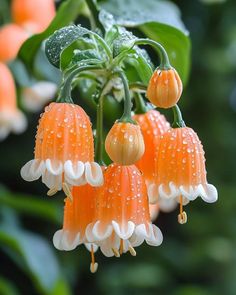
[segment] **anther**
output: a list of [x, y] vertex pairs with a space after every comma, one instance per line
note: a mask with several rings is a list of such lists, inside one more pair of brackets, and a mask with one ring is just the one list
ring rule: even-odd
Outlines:
[[67, 183], [63, 182], [62, 187], [65, 194], [71, 201], [73, 201], [73, 197], [71, 193], [71, 191]]
[[180, 224], [184, 224], [187, 223], [187, 215], [185, 211], [183, 211], [183, 196], [181, 195], [179, 199], [180, 209], [180, 214], [178, 216], [178, 221]]
[[95, 273], [97, 271], [98, 267], [98, 263], [95, 262], [95, 258], [94, 254], [93, 245], [91, 245], [91, 258], [90, 269], [91, 273]]
[[120, 257], [120, 253], [119, 253], [118, 249], [114, 248], [112, 248], [112, 252], [113, 252], [115, 257], [119, 258]]
[[181, 224], [183, 224], [187, 223], [187, 215], [185, 211], [184, 211], [178, 215], [178, 222]]
[[134, 248], [131, 246], [129, 246], [129, 251], [132, 256], [136, 256], [136, 252]]
[[48, 196], [52, 196], [56, 194], [58, 191], [56, 188], [50, 188], [52, 189], [48, 190], [47, 194]]
[[92, 262], [90, 265], [90, 272], [92, 273], [96, 273], [96, 272], [98, 268], [98, 263], [95, 262], [94, 265]]

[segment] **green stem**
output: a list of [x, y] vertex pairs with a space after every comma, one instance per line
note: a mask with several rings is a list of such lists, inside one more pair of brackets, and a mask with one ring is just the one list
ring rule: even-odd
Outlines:
[[99, 99], [99, 101], [97, 105], [97, 115], [96, 134], [96, 138], [95, 157], [95, 161], [102, 166], [104, 166], [105, 165], [103, 161], [103, 151], [104, 147], [103, 136], [103, 95], [101, 95]]
[[144, 84], [140, 82], [133, 82], [135, 83], [130, 83], [129, 86], [130, 90], [136, 91], [140, 91], [145, 92], [147, 91], [147, 86]]
[[137, 124], [136, 123], [132, 118], [131, 114], [132, 108], [132, 103], [129, 90], [129, 86], [127, 78], [123, 70], [117, 70], [113, 72], [117, 74], [118, 74], [122, 81], [124, 88], [125, 95], [124, 104], [124, 111], [122, 116], [119, 120], [119, 122], [128, 122], [133, 124]]
[[174, 116], [174, 121], [172, 125], [172, 128], [179, 128], [186, 127], [184, 120], [183, 120], [181, 112], [177, 104], [176, 105], [172, 107], [173, 112]]
[[137, 92], [134, 93], [135, 105], [136, 105], [135, 112], [137, 114], [143, 114], [147, 112], [148, 110], [141, 94]]
[[95, 161], [101, 165], [101, 166], [105, 166], [106, 165], [103, 160], [104, 143], [103, 138], [103, 107], [105, 91], [106, 88], [109, 83], [110, 80], [108, 78], [105, 84], [104, 84], [100, 93], [100, 95], [97, 106], [97, 115], [96, 134], [96, 138], [95, 157]]
[[111, 50], [103, 38], [101, 37], [96, 33], [91, 31], [90, 34], [92, 34], [94, 37], [100, 44], [103, 48], [107, 55], [109, 59], [109, 62], [112, 62], [113, 58], [113, 55]]
[[82, 72], [90, 70], [94, 70], [99, 69], [98, 66], [86, 65], [88, 66], [82, 66], [74, 70], [70, 73], [62, 86], [60, 93], [58, 97], [57, 102], [60, 102], [73, 103], [73, 101], [71, 97], [71, 85], [75, 76], [76, 76]]
[[160, 68], [166, 70], [172, 69], [170, 64], [168, 55], [166, 51], [162, 45], [155, 41], [150, 39], [146, 39], [144, 38], [142, 39], [137, 39], [134, 44], [135, 45], [150, 45], [154, 47], [158, 51], [160, 58]]

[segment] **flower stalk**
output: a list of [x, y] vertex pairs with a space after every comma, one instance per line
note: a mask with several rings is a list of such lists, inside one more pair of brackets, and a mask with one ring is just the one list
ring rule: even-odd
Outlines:
[[137, 114], [145, 114], [148, 110], [148, 109], [141, 94], [137, 92], [134, 93], [135, 105], [136, 105], [135, 112]]
[[186, 127], [185, 123], [182, 117], [182, 115], [180, 109], [177, 104], [173, 107], [172, 108], [174, 116], [174, 121], [172, 125], [172, 128], [179, 128]]
[[115, 73], [121, 78], [124, 88], [125, 95], [124, 102], [124, 111], [122, 116], [119, 120], [119, 122], [125, 122], [129, 123], [136, 124], [134, 120], [133, 120], [131, 115], [132, 107], [132, 103], [130, 95], [129, 86], [127, 78], [124, 72], [125, 71], [120, 70], [116, 70]]
[[87, 71], [91, 70], [95, 70], [100, 69], [98, 66], [90, 65], [85, 65], [87, 66], [82, 66], [74, 70], [70, 73], [62, 86], [60, 93], [56, 102], [59, 102], [74, 103], [71, 97], [71, 86], [74, 78], [81, 73]]
[[150, 45], [155, 48], [158, 52], [160, 57], [160, 64], [159, 68], [163, 70], [167, 70], [171, 69], [171, 65], [170, 64], [168, 55], [166, 51], [163, 46], [159, 43], [155, 41], [150, 39], [140, 38], [135, 41], [134, 45]]

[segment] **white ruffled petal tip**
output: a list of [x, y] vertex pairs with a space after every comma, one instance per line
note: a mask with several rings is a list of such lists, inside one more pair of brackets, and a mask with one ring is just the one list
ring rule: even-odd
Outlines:
[[24, 165], [21, 170], [21, 175], [24, 180], [29, 181], [33, 181], [39, 179], [42, 175], [42, 182], [50, 189], [54, 189], [61, 190], [62, 186], [63, 176], [64, 173], [64, 181], [70, 186], [77, 186], [84, 185], [87, 183], [93, 186], [101, 186], [103, 183], [103, 175], [102, 168], [97, 163], [93, 162], [89, 163], [89, 162], [84, 163], [79, 161], [73, 164], [71, 160], [67, 160], [64, 164], [60, 161], [48, 159], [45, 160], [35, 159], [31, 160]]
[[[185, 185], [176, 186], [173, 182], [169, 182], [167, 191], [163, 184], [158, 185], [153, 183], [148, 185], [148, 195], [150, 203], [160, 202], [161, 205], [162, 200], [168, 200], [170, 207], [174, 206], [174, 201], [179, 201], [179, 197], [182, 196], [184, 201], [183, 205], [186, 205], [190, 201], [194, 201], [197, 197], [201, 197], [205, 202], [211, 203], [216, 202], [218, 198], [218, 194], [216, 188], [211, 184], [202, 184], [190, 186], [183, 186]], [[163, 208], [165, 205], [163, 202]]]
[[69, 232], [64, 230], [59, 230], [54, 234], [53, 239], [53, 243], [55, 248], [59, 250], [69, 251], [73, 250], [79, 245], [83, 242], [80, 237], [80, 233], [76, 233], [78, 234], [74, 236], [74, 239], [70, 239], [69, 236]]

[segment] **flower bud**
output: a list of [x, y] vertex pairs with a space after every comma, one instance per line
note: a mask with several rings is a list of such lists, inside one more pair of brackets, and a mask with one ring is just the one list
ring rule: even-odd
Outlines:
[[159, 69], [155, 70], [149, 82], [149, 83], [146, 96], [147, 96], [151, 103], [158, 107], [165, 108], [169, 108], [174, 106], [178, 101], [179, 100], [182, 93], [182, 82], [177, 72], [174, 68], [172, 68], [168, 70], [163, 70]]
[[144, 153], [145, 149], [143, 137], [141, 131], [140, 126], [135, 124], [123, 122], [116, 122], [111, 129], [108, 134], [105, 141], [105, 148], [107, 153], [113, 162], [123, 165], [132, 165], [141, 158]]

